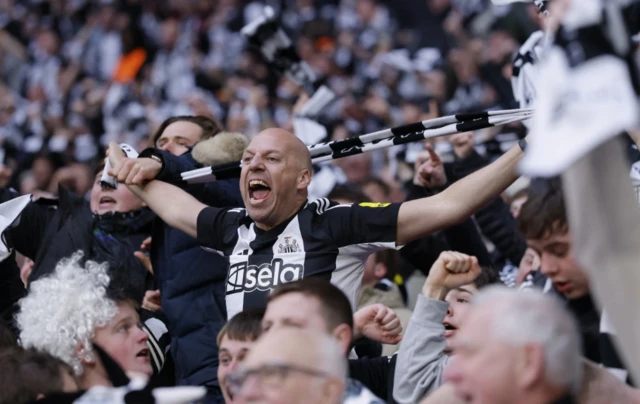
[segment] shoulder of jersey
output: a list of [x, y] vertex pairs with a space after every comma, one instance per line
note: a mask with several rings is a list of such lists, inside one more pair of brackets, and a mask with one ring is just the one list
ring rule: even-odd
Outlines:
[[246, 209], [244, 208], [233, 208], [231, 209], [230, 209], [226, 212], [233, 213], [246, 213]]
[[348, 207], [352, 205], [341, 205], [326, 198], [319, 198], [309, 203], [308, 208], [314, 210], [317, 215], [321, 215], [325, 212], [331, 209], [338, 207]]

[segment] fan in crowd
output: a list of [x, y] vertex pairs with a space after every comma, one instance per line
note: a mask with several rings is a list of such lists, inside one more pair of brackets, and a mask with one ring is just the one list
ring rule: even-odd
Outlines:
[[152, 373], [150, 350], [146, 347], [147, 335], [141, 328], [135, 300], [125, 282], [113, 281], [107, 274], [106, 265], [88, 261], [84, 268], [80, 265], [82, 254], [77, 254], [61, 261], [52, 274], [34, 282], [29, 295], [20, 301], [20, 311], [15, 319], [20, 330], [19, 338], [22, 345], [27, 348], [35, 348], [55, 356], [70, 366], [78, 380], [80, 388], [86, 390], [99, 385], [109, 385], [109, 381], [104, 379], [105, 371], [93, 346], [98, 345], [114, 359], [125, 371], [140, 373], [148, 378]]
[[[537, 128], [548, 116], [537, 113], [567, 102], [550, 96], [549, 83], [539, 80], [564, 50], [572, 73], [604, 57], [621, 57], [635, 79], [632, 35], [640, 30], [640, 2], [629, 0], [605, 7], [603, 0], [590, 0], [579, 13], [574, 0], [517, 2], [480, 0], [381, 1], [377, 0], [192, 1], [88, 0], [3, 0], [0, 11], [0, 404], [47, 403], [377, 403], [580, 404], [640, 402], [629, 343], [635, 320], [624, 328], [604, 285], [598, 280], [603, 261], [586, 252], [583, 223], [598, 223], [594, 197], [604, 184], [594, 183], [582, 202], [576, 196], [587, 183], [575, 170], [597, 160], [596, 153], [556, 177], [520, 176], [544, 140]], [[533, 119], [476, 131], [460, 124], [460, 133], [317, 163], [308, 147], [319, 142], [345, 140], [358, 149], [356, 136], [395, 127], [417, 128], [419, 122], [447, 115], [514, 108], [534, 108]], [[631, 179], [638, 179], [640, 133], [624, 127]], [[613, 190], [630, 177], [621, 158], [615, 171], [601, 173]], [[183, 173], [209, 166], [226, 167], [206, 181], [183, 180]], [[573, 30], [597, 7], [600, 24]], [[553, 112], [562, 123], [569, 104]], [[331, 93], [331, 102], [319, 102], [323, 91]], [[586, 149], [575, 135], [575, 149]]]

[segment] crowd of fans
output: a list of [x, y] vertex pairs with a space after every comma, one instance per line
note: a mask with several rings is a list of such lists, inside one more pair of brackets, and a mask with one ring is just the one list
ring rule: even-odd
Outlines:
[[[0, 247], [0, 403], [54, 402], [154, 402], [166, 394], [183, 402], [356, 403], [632, 403], [640, 400], [602, 309], [595, 303], [587, 272], [574, 256], [562, 180], [518, 178], [515, 167], [525, 148], [526, 127], [519, 123], [366, 153], [313, 166], [294, 120], [309, 97], [292, 79], [277, 74], [239, 31], [271, 5], [300, 56], [338, 97], [316, 117], [324, 141], [343, 139], [391, 127], [456, 113], [518, 107], [511, 88], [512, 62], [518, 48], [542, 23], [533, 3], [497, 6], [486, 0], [286, 0], [280, 1], [0, 0], [0, 216], [3, 220]], [[185, 184], [179, 173], [204, 166], [243, 160], [240, 178], [222, 176], [205, 184]], [[123, 156], [117, 143], [129, 143], [141, 154], [137, 159]], [[627, 140], [632, 161], [640, 160], [634, 132]], [[120, 183], [114, 190], [102, 182], [106, 171]]]
[[[270, 126], [289, 127], [294, 106], [301, 92], [291, 80], [277, 76], [247, 44], [239, 29], [261, 12], [264, 1], [168, 1], [148, 2], [125, 0], [121, 1], [3, 1], [0, 5], [0, 127], [10, 169], [14, 170], [11, 182], [19, 192], [56, 194], [59, 182], [82, 195], [90, 189], [92, 166], [100, 159], [105, 145], [112, 140], [144, 148], [150, 136], [166, 118], [179, 115], [202, 115], [215, 117], [225, 129], [251, 136]], [[300, 55], [341, 99], [322, 114], [321, 122], [327, 126], [331, 138], [342, 138], [421, 119], [434, 106], [444, 114], [515, 106], [509, 83], [510, 62], [517, 47], [536, 28], [535, 11], [523, 6], [493, 7], [488, 2], [423, 1], [283, 1], [282, 23]], [[356, 158], [343, 161], [349, 182], [363, 182], [369, 162], [358, 162]], [[490, 133], [476, 140], [493, 155], [502, 151]], [[381, 169], [385, 162], [375, 157], [373, 171]], [[410, 153], [405, 160], [413, 163], [416, 153]], [[400, 175], [392, 163], [392, 176]], [[443, 150], [450, 153], [450, 147], [443, 143]]]

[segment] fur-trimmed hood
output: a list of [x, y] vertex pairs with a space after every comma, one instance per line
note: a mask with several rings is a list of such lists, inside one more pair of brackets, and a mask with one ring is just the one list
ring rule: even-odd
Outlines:
[[243, 134], [232, 132], [221, 132], [213, 137], [202, 141], [198, 143], [193, 147], [192, 156], [197, 162], [205, 166], [213, 166], [241, 160], [242, 155], [249, 142], [248, 138]]

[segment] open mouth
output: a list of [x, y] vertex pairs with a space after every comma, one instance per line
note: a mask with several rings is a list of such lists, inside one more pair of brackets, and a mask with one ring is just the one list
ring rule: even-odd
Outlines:
[[454, 335], [458, 328], [446, 322], [444, 323], [443, 323], [445, 330], [444, 337], [447, 338], [448, 338]]
[[148, 360], [150, 357], [150, 350], [145, 348], [138, 352], [136, 355], [137, 358], [144, 358]]
[[104, 205], [113, 205], [117, 202], [112, 197], [106, 196], [102, 196], [99, 201], [99, 205], [103, 206]]
[[265, 181], [259, 180], [249, 180], [249, 199], [253, 202], [260, 202], [264, 200], [269, 196], [271, 192], [271, 188]]
[[223, 382], [224, 389], [226, 392], [229, 399], [229, 402], [233, 402], [233, 401], [235, 394], [234, 395], [235, 392], [233, 387], [231, 383], [230, 383], [225, 380], [224, 384]]
[[564, 293], [568, 291], [570, 289], [571, 285], [570, 283], [565, 281], [561, 282], [555, 281], [557, 282], [553, 282], [555, 287], [560, 293]]

